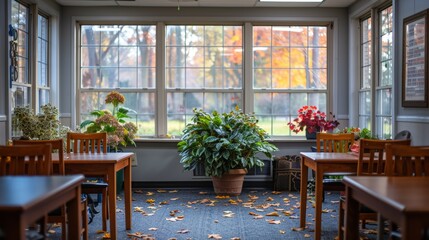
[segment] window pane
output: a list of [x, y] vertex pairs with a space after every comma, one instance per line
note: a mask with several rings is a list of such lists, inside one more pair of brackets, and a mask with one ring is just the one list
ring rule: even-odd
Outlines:
[[371, 113], [371, 100], [370, 91], [359, 92], [359, 114], [362, 115], [370, 115]]
[[46, 104], [50, 103], [50, 91], [45, 89], [39, 89], [38, 95], [39, 107], [43, 105], [47, 105]]
[[[167, 94], [167, 109], [168, 117], [167, 130], [169, 134], [180, 135], [185, 124], [193, 115], [192, 108], [201, 108], [210, 112], [215, 110], [222, 113], [223, 112], [232, 110], [236, 105], [240, 106], [242, 105], [243, 59], [243, 53], [242, 26], [227, 26], [215, 25], [217, 26], [168, 25], [166, 28], [166, 36], [165, 40], [166, 48], [166, 86], [169, 91]], [[241, 92], [231, 92], [232, 89], [236, 89]]]
[[17, 106], [26, 106], [30, 105], [31, 93], [30, 89], [29, 87], [17, 86], [12, 86], [11, 90], [12, 94], [11, 95], [12, 99], [11, 100], [11, 104], [12, 108], [13, 108]]

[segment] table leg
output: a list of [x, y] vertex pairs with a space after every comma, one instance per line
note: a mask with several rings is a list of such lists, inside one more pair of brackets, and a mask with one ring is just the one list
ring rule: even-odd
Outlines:
[[308, 173], [308, 168], [305, 164], [305, 159], [306, 158], [302, 157], [301, 162], [301, 173], [300, 192], [300, 228], [305, 228], [306, 216], [307, 191]]
[[346, 201], [345, 222], [345, 239], [350, 240], [354, 240], [352, 239], [358, 240], [359, 238], [359, 202], [352, 198], [352, 190], [348, 187], [346, 187]]
[[131, 176], [131, 160], [129, 157], [128, 161], [128, 165], [124, 168], [124, 188], [125, 186], [124, 192], [125, 210], [126, 230], [130, 230], [132, 225], [131, 218], [131, 209], [132, 195]]
[[323, 171], [317, 167], [316, 166], [315, 192], [315, 239], [317, 240], [321, 239], [321, 232], [322, 212], [322, 208], [323, 188]]
[[68, 234], [68, 239], [78, 239], [82, 238], [80, 237], [82, 226], [82, 222], [80, 205], [81, 199], [81, 187], [80, 185], [76, 188], [75, 193], [75, 195], [72, 200], [70, 200], [67, 204], [67, 208], [68, 228], [67, 232]]
[[108, 171], [108, 204], [109, 210], [108, 208], [109, 213], [110, 227], [110, 233], [111, 239], [117, 239], [116, 236], [117, 231], [116, 228], [116, 196], [117, 192], [116, 185], [116, 173], [115, 168], [113, 165]]

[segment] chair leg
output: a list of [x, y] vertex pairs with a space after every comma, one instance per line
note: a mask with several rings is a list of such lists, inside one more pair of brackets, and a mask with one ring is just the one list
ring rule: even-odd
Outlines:
[[87, 205], [87, 201], [85, 201], [81, 204], [82, 208], [82, 224], [83, 232], [82, 230], [83, 238], [84, 240], [88, 240], [88, 216]]
[[344, 212], [345, 205], [344, 207], [345, 203], [341, 200], [340, 199], [339, 210], [338, 228], [338, 240], [342, 240], [344, 236], [344, 230], [343, 232], [344, 224], [344, 218], [345, 210]]
[[66, 220], [67, 218], [66, 207], [64, 206], [61, 207], [62, 216], [63, 216], [61, 220], [61, 231], [62, 239], [65, 240], [67, 239], [67, 224]]
[[107, 231], [107, 226], [108, 212], [108, 201], [107, 190], [103, 190], [102, 197], [102, 229], [105, 231]]

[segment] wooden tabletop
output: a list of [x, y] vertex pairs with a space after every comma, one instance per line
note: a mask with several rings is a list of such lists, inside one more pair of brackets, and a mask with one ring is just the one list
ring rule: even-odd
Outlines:
[[396, 209], [400, 211], [411, 213], [412, 212], [425, 212], [429, 213], [429, 177], [378, 177], [372, 177], [354, 176], [352, 177], [345, 177], [343, 181], [354, 188], [367, 192], [367, 194], [375, 198], [377, 198]]
[[358, 153], [349, 152], [345, 153], [329, 152], [301, 152], [300, 154], [305, 157], [317, 162], [322, 161], [328, 163], [350, 163], [350, 161], [357, 162], [359, 156]]
[[[0, 238], [7, 240], [22, 240], [26, 239], [25, 233], [28, 226], [42, 220], [45, 222], [45, 218], [48, 213], [67, 203], [68, 232], [67, 230], [68, 239], [80, 239], [82, 221], [80, 205], [81, 199], [81, 183], [84, 179], [83, 175], [69, 175], [67, 176], [4, 176], [0, 177], [0, 228], [3, 235]], [[44, 234], [46, 229], [42, 228], [40, 231]]]
[[392, 177], [380, 176], [376, 177], [370, 176], [358, 176], [354, 177], [345, 177], [343, 180], [346, 186], [346, 214], [345, 235], [346, 239], [359, 240], [359, 203], [363, 204], [368, 207], [379, 213], [381, 218], [390, 220], [397, 224], [401, 230], [402, 239], [422, 239], [422, 230], [429, 228], [429, 177]]

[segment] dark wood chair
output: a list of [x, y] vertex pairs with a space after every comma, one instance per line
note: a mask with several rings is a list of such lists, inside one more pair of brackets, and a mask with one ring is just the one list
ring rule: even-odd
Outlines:
[[[349, 152], [349, 148], [354, 141], [354, 133], [340, 133], [336, 134], [330, 133], [322, 133], [318, 132], [316, 136], [316, 152]], [[322, 202], [325, 198], [325, 191], [344, 191], [345, 187], [342, 181], [342, 176], [347, 175], [355, 175], [355, 173], [337, 173], [333, 174], [329, 173], [325, 173], [323, 183], [323, 189]], [[331, 176], [336, 176], [334, 178]]]
[[[107, 133], [82, 133], [68, 132], [67, 137], [67, 153], [75, 152], [82, 153], [107, 153]], [[102, 182], [94, 183], [94, 179], [88, 180], [91, 184], [84, 188], [83, 192], [89, 194], [101, 194], [102, 210], [102, 227], [105, 232], [107, 229], [108, 210], [107, 183], [107, 176], [88, 176], [102, 179]]]
[[[357, 173], [358, 176], [383, 176], [387, 175], [386, 171], [387, 161], [385, 160], [386, 156], [386, 149], [388, 145], [397, 146], [402, 146], [400, 145], [409, 146], [411, 142], [411, 139], [401, 140], [381, 140], [365, 139], [361, 139], [360, 142], [359, 155]], [[338, 226], [339, 236], [339, 240], [343, 239], [344, 235], [344, 222], [345, 198], [341, 196], [340, 201]], [[359, 217], [362, 222], [362, 226], [364, 229], [366, 220], [377, 220], [377, 213], [366, 207], [361, 205]]]
[[[39, 146], [45, 144], [50, 144], [52, 151], [58, 152], [59, 158], [58, 156], [59, 162], [53, 166], [53, 174], [61, 175], [65, 175], [64, 149], [63, 140], [61, 139], [57, 139], [53, 140], [14, 140], [13, 143], [14, 146], [27, 146], [31, 145], [33, 146], [37, 145]], [[67, 225], [66, 220], [67, 218], [65, 206], [58, 210], [52, 213], [48, 214], [48, 220], [47, 218], [48, 223], [56, 223], [60, 222], [62, 229], [62, 239], [66, 239], [67, 234], [66, 233], [67, 230], [66, 225]], [[83, 239], [88, 240], [88, 223], [87, 206], [87, 202], [85, 198], [83, 198], [81, 203], [82, 213], [82, 229]]]
[[[21, 146], [0, 146], [0, 176], [9, 175], [28, 175], [32, 176], [39, 175], [52, 175], [52, 167], [51, 144], [42, 144], [44, 145], [33, 146], [29, 145]], [[40, 225], [40, 233], [46, 237], [47, 219], [48, 218], [44, 217], [36, 222]]]

